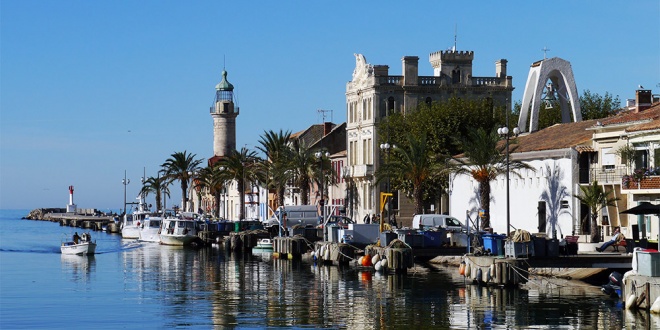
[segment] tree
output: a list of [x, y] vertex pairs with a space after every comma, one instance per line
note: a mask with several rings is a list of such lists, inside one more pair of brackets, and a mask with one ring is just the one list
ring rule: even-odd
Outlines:
[[592, 244], [599, 242], [600, 235], [597, 220], [599, 211], [607, 206], [616, 206], [615, 202], [620, 199], [615, 197], [610, 197], [612, 190], [605, 192], [602, 186], [601, 187], [598, 183], [595, 179], [591, 185], [584, 186], [580, 186], [580, 193], [574, 196], [582, 203], [588, 207], [590, 211], [591, 221], [591, 231], [590, 236]]
[[164, 177], [156, 176], [158, 177], [149, 177], [144, 183], [140, 192], [142, 195], [143, 193], [145, 197], [149, 195], [149, 193], [154, 193], [156, 201], [156, 207], [157, 211], [163, 211], [161, 197], [163, 194], [166, 199], [170, 195], [169, 186], [170, 182]]
[[293, 152], [290, 146], [290, 137], [291, 133], [289, 131], [283, 132], [281, 129], [278, 133], [272, 131], [265, 131], [259, 142], [261, 146], [257, 148], [267, 156], [265, 161], [267, 177], [267, 184], [275, 190], [277, 201], [276, 205], [284, 205], [284, 194], [287, 183], [292, 178], [292, 164], [291, 160]]
[[221, 194], [229, 179], [227, 174], [219, 162], [217, 162], [213, 165], [201, 169], [198, 183], [201, 187], [207, 189], [214, 199], [214, 208], [213, 212], [216, 217], [219, 217], [220, 213], [220, 200]]
[[402, 149], [401, 147], [393, 148], [392, 152], [394, 156], [376, 171], [377, 183], [385, 178], [389, 178], [398, 183], [398, 186], [410, 197], [414, 200], [415, 208], [415, 214], [421, 214], [425, 211], [423, 202], [426, 184], [433, 178], [441, 173], [440, 164], [445, 164], [437, 159], [428, 147], [426, 134], [422, 134], [418, 137], [411, 134], [408, 137], [408, 142]]
[[294, 184], [300, 189], [301, 203], [303, 205], [308, 205], [309, 201], [309, 195], [310, 185], [315, 177], [316, 167], [316, 161], [313, 153], [305, 144], [298, 140], [295, 140], [293, 144], [293, 154], [291, 159], [292, 161], [291, 167], [293, 176]]
[[195, 159], [196, 155], [194, 154], [189, 154], [185, 151], [183, 152], [174, 152], [161, 166], [163, 169], [165, 178], [169, 180], [179, 180], [180, 182], [182, 194], [182, 210], [187, 210], [186, 206], [188, 198], [187, 195], [188, 186], [193, 173], [198, 170], [198, 166], [202, 163], [202, 159]]
[[[464, 151], [463, 157], [454, 157], [460, 166], [453, 167], [450, 171], [456, 174], [463, 174], [470, 175], [478, 183], [478, 187], [480, 207], [484, 210], [484, 215], [481, 220], [481, 228], [490, 227], [490, 182], [496, 179], [498, 175], [506, 174], [507, 169], [506, 164], [506, 154], [503, 153], [504, 145], [498, 146], [500, 138], [495, 129], [488, 132], [482, 128], [469, 131], [467, 137], [459, 139]], [[509, 160], [509, 172], [519, 176], [521, 175], [515, 171], [521, 169], [531, 169], [531, 167], [519, 161], [513, 160]]]
[[585, 90], [580, 98], [580, 104], [582, 119], [585, 120], [605, 118], [616, 114], [617, 110], [620, 109], [621, 102], [618, 96], [614, 97], [606, 91], [604, 96], [600, 96], [599, 94], [595, 93], [592, 94], [589, 90]]
[[220, 161], [219, 165], [223, 167], [228, 179], [236, 181], [239, 194], [239, 198], [241, 207], [239, 214], [239, 220], [245, 220], [245, 192], [246, 184], [251, 187], [251, 183], [255, 182], [256, 173], [256, 164], [258, 164], [260, 160], [257, 156], [255, 151], [242, 147], [240, 151], [232, 150], [231, 153]]
[[[462, 152], [460, 145], [454, 137], [464, 135], [475, 127], [482, 127], [488, 131], [498, 127], [505, 121], [505, 106], [495, 106], [491, 99], [474, 100], [453, 98], [446, 101], [420, 104], [416, 110], [405, 114], [401, 113], [391, 113], [379, 123], [378, 134], [380, 138], [379, 143], [388, 143], [408, 150], [409, 135], [419, 136], [426, 135], [426, 147], [432, 154], [441, 155], [455, 155]], [[423, 204], [434, 203], [438, 202], [448, 187], [447, 176], [435, 176], [425, 181], [423, 188]], [[395, 189], [408, 189], [394, 180], [391, 186]], [[398, 155], [390, 153], [390, 159], [394, 160]]]

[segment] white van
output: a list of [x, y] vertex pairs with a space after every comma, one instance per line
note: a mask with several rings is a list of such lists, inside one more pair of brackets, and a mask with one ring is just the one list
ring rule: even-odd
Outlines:
[[281, 217], [282, 221], [282, 227], [291, 228], [296, 225], [309, 226], [315, 227], [320, 224], [321, 220], [317, 205], [290, 205], [288, 206], [280, 206], [275, 212], [275, 216], [263, 222], [264, 227], [269, 228], [267, 227], [277, 226], [280, 218], [280, 214], [286, 214], [286, 221], [283, 216]]
[[413, 217], [412, 227], [416, 229], [425, 230], [436, 228], [444, 228], [448, 232], [462, 232], [465, 228], [459, 220], [448, 215], [434, 214], [418, 214]]

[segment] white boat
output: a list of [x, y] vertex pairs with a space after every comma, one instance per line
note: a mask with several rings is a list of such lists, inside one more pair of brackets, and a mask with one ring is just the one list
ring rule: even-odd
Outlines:
[[185, 212], [177, 215], [174, 217], [168, 217], [163, 220], [161, 228], [160, 239], [160, 244], [167, 245], [173, 245], [182, 246], [189, 245], [197, 239], [197, 231], [196, 214], [194, 213]]
[[144, 220], [139, 229], [139, 240], [145, 242], [149, 242], [160, 243], [160, 236], [161, 226], [163, 221], [163, 217], [153, 216], [147, 216]]
[[121, 230], [122, 238], [127, 239], [140, 239], [140, 231], [141, 227], [144, 223], [145, 219], [153, 213], [149, 210], [143, 195], [141, 193], [137, 199], [139, 200], [138, 205], [131, 214], [127, 213], [125, 215], [122, 223]]
[[91, 236], [87, 233], [83, 233], [82, 238], [74, 239], [74, 241], [66, 241], [61, 243], [61, 253], [65, 255], [94, 255], [96, 247], [96, 242], [91, 240]]
[[263, 249], [272, 249], [273, 247], [273, 241], [269, 238], [261, 238], [263, 239], [259, 239], [257, 242], [256, 248]]

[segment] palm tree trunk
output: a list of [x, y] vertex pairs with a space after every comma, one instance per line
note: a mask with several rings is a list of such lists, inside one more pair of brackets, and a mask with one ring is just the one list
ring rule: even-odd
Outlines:
[[239, 213], [239, 220], [244, 220], [245, 202], [245, 198], [244, 183], [240, 179], [237, 186], [238, 187], [239, 197], [239, 203], [241, 207]]
[[188, 200], [187, 191], [187, 181], [186, 183], [183, 179], [181, 183], [182, 195], [182, 207], [181, 212], [183, 212], [187, 211], [187, 198]]
[[220, 191], [218, 191], [214, 194], [215, 210], [215, 217], [218, 217], [219, 219], [220, 209]]
[[415, 207], [415, 214], [422, 214], [424, 213], [423, 206], [423, 190], [419, 187], [415, 187], [413, 188], [413, 192]]
[[597, 225], [598, 216], [597, 212], [593, 212], [591, 216], [591, 228], [590, 232], [591, 232], [590, 238], [592, 243], [598, 243], [600, 240], [600, 236], [598, 224]]
[[484, 211], [484, 216], [481, 220], [481, 230], [490, 226], [490, 181], [480, 182], [479, 187], [480, 206]]

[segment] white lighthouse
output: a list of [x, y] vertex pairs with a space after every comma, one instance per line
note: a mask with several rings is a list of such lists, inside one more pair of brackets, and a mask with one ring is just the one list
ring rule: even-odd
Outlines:
[[75, 213], [77, 209], [76, 205], [73, 202], [73, 196], [74, 188], [73, 186], [69, 186], [69, 203], [67, 206], [67, 213]]

